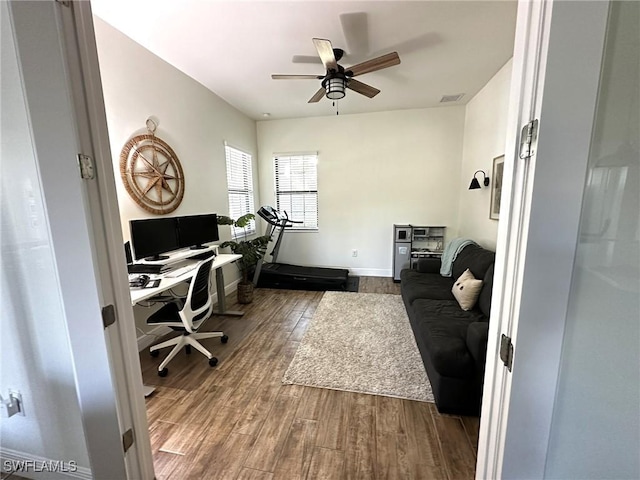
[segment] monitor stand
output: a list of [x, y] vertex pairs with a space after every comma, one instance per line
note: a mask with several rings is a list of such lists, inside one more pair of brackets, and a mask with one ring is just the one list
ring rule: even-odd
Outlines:
[[202, 245], [195, 245], [190, 247], [190, 250], [200, 250], [204, 249], [209, 248], [209, 247]]
[[157, 261], [166, 260], [170, 258], [169, 256], [165, 255], [155, 255], [153, 256], [152, 256], [144, 258], [145, 261]]

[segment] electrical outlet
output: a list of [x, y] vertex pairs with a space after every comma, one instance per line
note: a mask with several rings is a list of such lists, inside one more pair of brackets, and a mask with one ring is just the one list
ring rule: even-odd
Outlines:
[[0, 415], [5, 418], [8, 418], [12, 416], [17, 414], [23, 416], [25, 416], [24, 410], [22, 402], [22, 396], [19, 391], [15, 391], [9, 390], [9, 399], [4, 399], [0, 394]]
[[10, 397], [13, 401], [13, 402], [18, 404], [19, 413], [18, 414], [22, 416], [26, 416], [25, 415], [23, 400], [22, 396], [20, 392], [16, 390], [10, 390], [9, 393]]
[[353, 249], [352, 252], [352, 257], [357, 257], [358, 255], [358, 251], [357, 249]]

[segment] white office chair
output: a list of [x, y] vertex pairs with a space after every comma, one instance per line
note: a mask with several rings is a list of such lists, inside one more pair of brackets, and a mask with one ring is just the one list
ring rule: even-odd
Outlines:
[[182, 335], [150, 347], [150, 352], [153, 357], [159, 355], [159, 349], [171, 346], [175, 346], [158, 367], [158, 376], [165, 377], [168, 373], [167, 365], [184, 346], [187, 353], [191, 353], [191, 347], [195, 348], [209, 359], [209, 365], [213, 367], [218, 361], [198, 340], [217, 337], [221, 338], [222, 343], [227, 343], [228, 337], [222, 332], [205, 332], [199, 333], [198, 330], [212, 312], [213, 306], [210, 293], [210, 276], [213, 258], [201, 261], [196, 268], [196, 272], [190, 283], [187, 295], [183, 303], [179, 300], [173, 301], [165, 305], [147, 319], [147, 325], [164, 325], [182, 333]]

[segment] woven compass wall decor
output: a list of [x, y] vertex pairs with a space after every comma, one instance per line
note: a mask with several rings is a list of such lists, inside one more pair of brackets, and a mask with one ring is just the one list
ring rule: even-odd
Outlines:
[[151, 118], [146, 121], [148, 134], [137, 135], [129, 140], [124, 146], [120, 155], [120, 171], [123, 182], [127, 191], [136, 203], [148, 212], [158, 214], [165, 214], [174, 211], [180, 204], [184, 195], [185, 183], [183, 171], [178, 157], [169, 145], [155, 135], [157, 124]]

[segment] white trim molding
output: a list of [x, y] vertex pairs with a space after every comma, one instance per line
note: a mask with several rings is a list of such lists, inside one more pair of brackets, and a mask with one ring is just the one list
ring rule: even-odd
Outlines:
[[362, 268], [349, 268], [350, 275], [361, 276], [386, 277], [392, 277], [393, 273], [391, 269]]
[[[521, 0], [519, 4], [505, 163], [505, 172], [496, 261], [476, 471], [476, 479], [518, 479], [545, 478], [545, 472], [571, 284], [588, 158], [605, 37], [608, 2], [570, 2], [551, 0], [544, 2]], [[521, 128], [535, 118], [539, 120], [537, 149], [526, 159], [520, 158], [517, 139]], [[507, 370], [499, 358], [501, 334], [511, 338], [514, 349], [512, 371]]]

